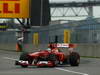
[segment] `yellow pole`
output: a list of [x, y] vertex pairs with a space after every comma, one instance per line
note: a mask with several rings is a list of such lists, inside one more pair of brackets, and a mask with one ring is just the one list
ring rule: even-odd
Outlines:
[[38, 45], [39, 43], [39, 34], [38, 33], [34, 33], [33, 36], [33, 43], [34, 45]]
[[64, 30], [64, 43], [70, 43], [70, 30], [66, 30], [68, 29]]

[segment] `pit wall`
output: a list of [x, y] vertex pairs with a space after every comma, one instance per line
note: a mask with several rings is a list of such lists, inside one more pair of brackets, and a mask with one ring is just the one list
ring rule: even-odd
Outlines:
[[12, 44], [8, 43], [10, 44], [0, 44], [0, 50], [4, 50], [11, 51], [16, 51], [16, 44]]
[[[100, 44], [78, 44], [78, 46], [75, 50], [82, 56], [91, 57], [100, 57]], [[41, 50], [45, 49], [44, 50], [47, 48], [47, 44], [41, 44], [43, 45], [34, 46], [33, 44], [29, 44], [24, 46], [24, 50], [23, 51], [33, 52]], [[16, 46], [15, 45], [17, 44], [0, 44], [0, 50], [13, 51], [17, 52], [16, 51]], [[63, 48], [62, 49], [65, 53], [67, 49]]]
[[[100, 44], [78, 44], [78, 46], [79, 47], [75, 48], [75, 51], [79, 53], [80, 55], [80, 56], [93, 57], [100, 57]], [[32, 52], [45, 49], [47, 48], [47, 44], [43, 44], [38, 46], [35, 46], [31, 44], [28, 46], [30, 48], [25, 48], [26, 51], [31, 51]], [[62, 48], [62, 51], [66, 52], [67, 50], [67, 48]]]
[[78, 47], [76, 49], [77, 53], [78, 51], [81, 56], [94, 57], [100, 57], [100, 44], [78, 44]]

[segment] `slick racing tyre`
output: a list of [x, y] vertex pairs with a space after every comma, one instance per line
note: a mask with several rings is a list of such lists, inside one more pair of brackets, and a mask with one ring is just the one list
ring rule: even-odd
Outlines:
[[[33, 60], [28, 54], [27, 52], [23, 52], [20, 56], [19, 60], [26, 61], [28, 61], [29, 64], [32, 64]], [[20, 65], [24, 68], [28, 67], [28, 65]]]
[[55, 61], [57, 58], [55, 54], [50, 54], [48, 58], [48, 60], [53, 61]]
[[52, 67], [58, 66], [56, 65], [60, 62], [57, 60], [57, 56], [54, 54], [50, 54], [48, 58], [48, 60], [52, 61], [53, 63], [54, 61], [54, 66]]
[[69, 57], [69, 64], [72, 66], [79, 66], [80, 60], [80, 55], [76, 52], [72, 52]]
[[27, 61], [28, 59], [28, 53], [27, 52], [23, 52], [20, 56], [19, 60]]

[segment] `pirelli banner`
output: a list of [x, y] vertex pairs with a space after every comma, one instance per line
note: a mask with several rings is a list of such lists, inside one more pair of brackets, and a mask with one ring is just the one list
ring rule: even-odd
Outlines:
[[0, 0], [0, 18], [29, 18], [29, 4], [30, 0]]

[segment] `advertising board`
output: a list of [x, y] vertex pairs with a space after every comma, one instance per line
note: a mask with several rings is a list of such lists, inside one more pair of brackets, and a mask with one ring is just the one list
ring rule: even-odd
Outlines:
[[31, 0], [0, 0], [0, 18], [29, 18], [29, 1]]

